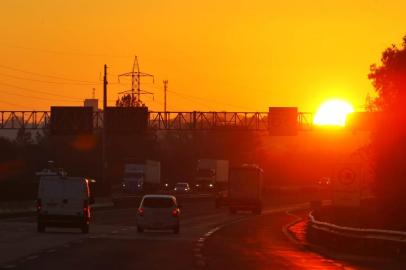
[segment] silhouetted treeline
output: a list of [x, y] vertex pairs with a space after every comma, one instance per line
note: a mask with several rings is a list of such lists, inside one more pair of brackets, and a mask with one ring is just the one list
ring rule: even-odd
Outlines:
[[[229, 160], [231, 165], [239, 165], [243, 163], [258, 163], [265, 171], [265, 185], [307, 185], [316, 183], [317, 179], [324, 176], [331, 176], [332, 166], [337, 157], [347, 152], [351, 152], [358, 147], [348, 142], [353, 139], [353, 135], [320, 132], [304, 133], [296, 137], [272, 137], [265, 132], [259, 132], [215, 130], [216, 131], [149, 131], [143, 134], [133, 135], [118, 135], [110, 134], [107, 141], [108, 181], [113, 185], [119, 185], [122, 180], [123, 164], [128, 160], [141, 162], [147, 159], [151, 159], [161, 161], [162, 181], [173, 183], [184, 181], [191, 182], [195, 176], [197, 160], [202, 158], [221, 159]], [[98, 191], [102, 191], [102, 156], [101, 135], [98, 131], [94, 135], [60, 136], [52, 136], [47, 132], [39, 132], [31, 133], [20, 129], [15, 140], [0, 139], [0, 200], [13, 200], [25, 198], [36, 198], [36, 181], [35, 172], [44, 168], [49, 160], [54, 160], [57, 166], [65, 168], [69, 175], [90, 177], [98, 181]]]
[[393, 45], [383, 52], [380, 65], [372, 65], [369, 77], [372, 81], [378, 97], [369, 104], [371, 110], [382, 111], [382, 117], [378, 119], [376, 129], [373, 134], [370, 150], [371, 159], [374, 164], [376, 175], [376, 184], [375, 191], [381, 206], [385, 209], [382, 213], [389, 222], [406, 222], [405, 212], [406, 206], [406, 111], [406, 35], [403, 39], [403, 44], [399, 47]]

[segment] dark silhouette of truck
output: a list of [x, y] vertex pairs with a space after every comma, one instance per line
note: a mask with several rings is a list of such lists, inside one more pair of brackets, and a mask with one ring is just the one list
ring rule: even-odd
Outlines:
[[259, 166], [255, 165], [241, 165], [243, 166], [234, 167], [230, 168], [229, 175], [228, 191], [227, 198], [227, 202], [229, 209], [231, 213], [235, 213], [238, 211], [251, 211], [255, 214], [261, 214], [262, 210], [262, 193], [263, 171]]

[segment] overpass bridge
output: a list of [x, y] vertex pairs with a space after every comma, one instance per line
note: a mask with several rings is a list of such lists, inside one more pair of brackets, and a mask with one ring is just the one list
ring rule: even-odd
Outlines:
[[[170, 112], [148, 111], [148, 129], [153, 130], [183, 131], [202, 130], [231, 130], [262, 131], [269, 130], [269, 112], [204, 112], [200, 111], [182, 112]], [[47, 129], [50, 127], [51, 111], [0, 111], [0, 130], [10, 130], [23, 128], [28, 130], [43, 129]], [[313, 113], [303, 112], [299, 112], [297, 118], [298, 130], [303, 131], [313, 130]], [[93, 129], [103, 129], [103, 111], [95, 111], [93, 114]]]

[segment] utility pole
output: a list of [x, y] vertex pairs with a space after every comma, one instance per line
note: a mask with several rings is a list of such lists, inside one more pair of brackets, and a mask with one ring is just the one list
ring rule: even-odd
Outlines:
[[163, 82], [164, 86], [164, 117], [165, 125], [167, 125], [167, 94], [168, 80], [164, 80]]
[[107, 76], [107, 66], [105, 63], [104, 67], [103, 88], [103, 119], [102, 140], [102, 178], [104, 190], [106, 192], [110, 195], [110, 192], [107, 173], [108, 164], [107, 159], [107, 140], [106, 123], [106, 119], [107, 99], [108, 101], [107, 94], [107, 83], [108, 85]]
[[133, 103], [135, 95], [135, 91], [136, 91], [136, 95], [137, 97], [135, 103], [136, 104], [131, 104], [132, 106], [137, 107], [141, 107], [143, 104], [141, 100], [141, 95], [144, 94], [149, 94], [153, 95], [153, 93], [141, 89], [141, 77], [152, 77], [154, 81], [154, 75], [146, 73], [141, 72], [140, 69], [138, 60], [137, 56], [135, 56], [133, 64], [132, 71], [130, 72], [118, 75], [119, 80], [121, 76], [127, 76], [131, 77], [131, 89], [118, 93], [120, 94], [124, 94], [131, 93], [131, 100]]

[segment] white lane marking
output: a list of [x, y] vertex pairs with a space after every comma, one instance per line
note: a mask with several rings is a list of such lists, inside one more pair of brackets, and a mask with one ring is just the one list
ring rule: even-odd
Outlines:
[[27, 256], [26, 260], [33, 260], [38, 258], [38, 256], [37, 255], [33, 255], [28, 257]]
[[16, 268], [16, 265], [5, 265], [7, 266], [3, 266], [2, 269], [9, 269]]
[[52, 253], [56, 252], [56, 249], [52, 249], [45, 251], [48, 253]]
[[303, 247], [299, 241], [289, 232], [289, 228], [299, 222], [303, 220], [303, 218], [297, 215], [290, 213], [290, 210], [289, 210], [285, 212], [287, 215], [297, 218], [295, 220], [283, 226], [282, 231], [285, 236], [294, 244], [303, 249]]
[[[202, 252], [203, 246], [204, 248], [204, 243], [207, 239], [209, 237], [218, 231], [222, 229], [227, 226], [228, 226], [245, 221], [258, 216], [242, 216], [215, 227], [208, 231], [208, 232], [198, 239], [194, 249], [195, 253], [195, 263], [197, 267], [202, 268], [206, 266], [206, 260]], [[300, 204], [287, 207], [268, 210], [264, 211], [262, 215], [266, 215], [278, 213], [286, 211], [287, 215], [289, 211], [303, 209], [308, 207], [308, 203], [304, 204]]]

